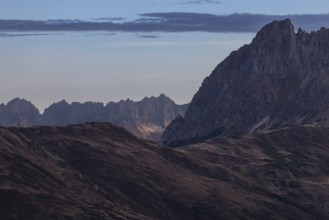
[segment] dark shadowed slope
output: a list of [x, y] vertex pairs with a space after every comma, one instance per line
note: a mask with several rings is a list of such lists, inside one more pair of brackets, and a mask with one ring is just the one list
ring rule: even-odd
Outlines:
[[[52, 153], [52, 148], [57, 140], [54, 134], [58, 133], [56, 128], [48, 127], [42, 128], [35, 128], [27, 130], [0, 128], [0, 212], [1, 219], [99, 219], [116, 219], [121, 216], [129, 216], [129, 209], [123, 210], [110, 199], [104, 199], [105, 195], [101, 192], [101, 189], [86, 176], [85, 177], [59, 155]], [[39, 142], [44, 143], [51, 140], [52, 144], [47, 145], [48, 149]], [[58, 142], [64, 144], [67, 140], [63, 137], [62, 142]], [[75, 141], [72, 135], [69, 142]], [[60, 153], [70, 152], [69, 147], [68, 150]], [[63, 150], [58, 147], [57, 150]], [[144, 219], [143, 216], [138, 219]]]
[[[260, 134], [256, 134], [238, 135], [226, 138], [218, 137], [193, 145], [183, 148], [182, 151], [187, 154], [197, 158], [202, 161], [206, 161], [208, 167], [215, 167], [219, 164], [223, 165], [235, 174], [236, 176], [227, 176], [230, 180], [237, 192], [247, 196], [247, 201], [255, 204], [257, 208], [253, 211], [242, 209], [240, 213], [249, 213], [252, 219], [327, 219], [329, 215], [329, 202], [327, 199], [329, 195], [329, 170], [328, 166], [329, 158], [329, 129], [312, 125], [306, 125], [302, 126], [292, 126], [274, 130], [270, 130]], [[259, 196], [259, 192], [265, 193], [267, 198], [264, 200]], [[243, 187], [248, 187], [247, 192], [240, 192]], [[245, 182], [236, 177], [244, 178]], [[246, 219], [242, 215], [240, 219]]]
[[166, 130], [162, 138], [163, 142], [173, 146], [204, 139], [210, 136], [221, 134], [223, 136], [239, 133], [250, 133], [283, 126], [287, 124], [298, 124], [303, 122], [320, 120], [328, 118], [329, 96], [329, 30], [324, 28], [316, 32], [307, 33], [299, 29], [296, 34], [290, 20], [274, 21], [261, 29], [251, 43], [242, 47], [238, 50], [233, 52], [221, 63], [215, 69], [210, 76], [205, 79], [201, 87], [194, 97], [184, 117], [173, 122]]
[[139, 139], [122, 129], [106, 123], [89, 123], [64, 127], [0, 128], [0, 219], [167, 219], [321, 219], [329, 219], [328, 203], [329, 189], [328, 185], [329, 173], [327, 166], [329, 159], [329, 130], [310, 126], [286, 128], [257, 135], [247, 135], [228, 138], [217, 138], [189, 147], [174, 149], [164, 147], [156, 143]]

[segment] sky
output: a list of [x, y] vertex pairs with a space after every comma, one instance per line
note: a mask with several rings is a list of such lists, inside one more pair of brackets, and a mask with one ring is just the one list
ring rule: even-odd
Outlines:
[[64, 99], [68, 101], [88, 101], [107, 102], [130, 98], [137, 101], [146, 96], [159, 96], [162, 92], [180, 104], [190, 102], [205, 77], [231, 52], [246, 44], [250, 43], [256, 32], [265, 24], [278, 19], [291, 18], [296, 28], [300, 27], [308, 31], [314, 31], [323, 26], [329, 28], [329, 0], [279, 0], [273, 1], [253, 0], [102, 0], [0, 0], [0, 102], [5, 103], [16, 97], [24, 98], [32, 102], [41, 110], [53, 103]]

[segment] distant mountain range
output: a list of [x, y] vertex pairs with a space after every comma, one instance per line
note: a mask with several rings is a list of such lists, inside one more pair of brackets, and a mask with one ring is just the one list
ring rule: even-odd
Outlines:
[[310, 122], [328, 124], [329, 112], [329, 30], [324, 28], [316, 32], [308, 33], [300, 29], [295, 33], [292, 22], [288, 19], [281, 21], [275, 21], [263, 27], [249, 45], [245, 45], [238, 50], [233, 52], [215, 68], [211, 75], [204, 80], [201, 87], [194, 97], [184, 117], [177, 118], [167, 129], [162, 137], [162, 141], [172, 146], [177, 146], [219, 135], [223, 137], [234, 134], [262, 132], [269, 129], [282, 127], [291, 124], [301, 124]]
[[0, 104], [0, 125], [7, 126], [13, 126], [26, 127], [36, 125], [58, 125], [62, 126], [87, 122], [110, 122], [116, 125], [121, 126], [139, 137], [154, 140], [159, 140], [162, 133], [168, 124], [174, 119], [185, 114], [188, 105], [179, 105], [163, 94], [158, 97], [145, 98], [141, 101], [135, 102], [129, 99], [118, 102], [110, 102], [104, 106], [103, 103], [87, 102], [84, 103], [74, 102], [70, 104], [64, 100], [53, 104], [46, 108], [43, 114], [40, 114], [38, 109], [30, 102], [23, 99], [16, 98], [5, 104]]

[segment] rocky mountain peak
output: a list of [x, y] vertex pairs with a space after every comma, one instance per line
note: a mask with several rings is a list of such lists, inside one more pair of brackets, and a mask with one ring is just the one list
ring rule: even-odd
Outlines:
[[27, 109], [32, 109], [36, 111], [38, 111], [38, 109], [30, 102], [24, 99], [18, 98], [14, 98], [14, 99], [10, 101], [7, 103], [7, 107], [8, 107], [14, 112], [19, 112], [23, 111]]
[[150, 97], [146, 97], [142, 99], [142, 102], [156, 101], [155, 100], [159, 102], [167, 102], [174, 103], [174, 101], [172, 100], [164, 94], [161, 94], [157, 97], [153, 96]]
[[54, 103], [54, 105], [63, 106], [67, 106], [70, 104], [64, 99], [56, 103]]
[[171, 100], [169, 97], [162, 93], [163, 94], [160, 94], [158, 98], [164, 100], [169, 100], [170, 99]]
[[292, 38], [295, 34], [294, 29], [294, 27], [290, 19], [286, 19], [284, 20], [276, 20], [266, 25], [256, 34], [255, 41], [262, 41], [269, 38], [276, 39], [277, 40], [281, 38], [278, 36], [284, 37], [286, 36], [287, 37], [291, 36]]
[[40, 119], [40, 114], [38, 109], [30, 102], [24, 99], [16, 98], [7, 103], [7, 105], [1, 105], [0, 110], [0, 124], [4, 124], [12, 126], [30, 126], [30, 125], [38, 123]]
[[282, 52], [286, 53], [288, 51], [294, 50], [296, 47], [296, 35], [294, 29], [294, 27], [289, 18], [285, 20], [279, 21], [274, 21], [271, 23], [263, 27], [257, 34], [254, 40], [253, 39], [253, 43], [258, 44], [264, 44], [264, 46], [268, 46], [269, 47], [273, 50], [278, 50], [278, 52]]
[[[219, 135], [224, 136], [239, 133], [252, 133], [293, 123], [302, 123], [315, 120], [319, 114], [329, 107], [329, 44], [328, 40], [329, 30], [324, 28], [316, 32], [309, 33], [299, 30], [296, 34], [290, 19], [280, 21], [274, 21], [261, 29], [251, 43], [230, 54], [224, 61], [217, 66], [210, 76], [205, 79], [201, 87], [194, 97], [185, 115], [184, 120], [176, 120], [167, 129], [162, 137], [163, 141], [168, 144], [190, 142], [196, 141], [211, 135]], [[321, 120], [326, 117], [322, 113]]]

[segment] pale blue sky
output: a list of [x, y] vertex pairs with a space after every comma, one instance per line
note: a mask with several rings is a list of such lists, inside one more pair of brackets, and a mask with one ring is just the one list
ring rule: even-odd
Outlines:
[[289, 14], [302, 14], [309, 13], [313, 14], [324, 13], [328, 13], [329, 2], [326, 0], [269, 0], [220, 0], [221, 4], [181, 4], [190, 0], [55, 0], [28, 0], [24, 1], [20, 0], [1, 0], [0, 7], [0, 13], [3, 19], [58, 19], [62, 18], [67, 19], [76, 19], [74, 18], [84, 19], [96, 17], [132, 17], [136, 14], [151, 12], [194, 12], [219, 14], [242, 13], [251, 13], [274, 14], [284, 15]]
[[[91, 31], [90, 29], [81, 31], [62, 31], [56, 30], [48, 32], [41, 28], [42, 32], [37, 32], [32, 28], [27, 31], [21, 28], [17, 30], [2, 28], [0, 22], [0, 102], [6, 102], [15, 97], [25, 98], [36, 104], [41, 110], [50, 104], [64, 98], [69, 101], [97, 101], [106, 102], [129, 98], [136, 100], [141, 99], [145, 96], [156, 96], [161, 93], [165, 93], [179, 103], [189, 102], [201, 84], [203, 79], [210, 74], [214, 67], [232, 51], [237, 49], [245, 43], [249, 43], [255, 34], [253, 30], [246, 31], [235, 22], [236, 28], [230, 31], [221, 30], [207, 31], [208, 25], [198, 31], [187, 32], [178, 30], [174, 26], [162, 30], [148, 32], [138, 29], [134, 31], [135, 26], [129, 29], [106, 31]], [[144, 18], [139, 14], [166, 12], [181, 12], [200, 13], [218, 15], [229, 15], [235, 13], [244, 13], [268, 15], [283, 15], [328, 14], [329, 2], [322, 0], [290, 0], [262, 1], [222, 0], [218, 1], [160, 0], [33, 0], [26, 1], [15, 0], [0, 0], [0, 19], [7, 24], [3, 19], [26, 20], [77, 19], [88, 21], [99, 18], [124, 18], [125, 20], [117, 20], [116, 24], [133, 21], [135, 25], [140, 23], [135, 19]], [[317, 19], [319, 25], [329, 27], [327, 17]], [[161, 16], [163, 22], [171, 19], [172, 14]], [[304, 20], [300, 18], [298, 24], [302, 26]], [[188, 14], [191, 18], [195, 19], [194, 14]]]

